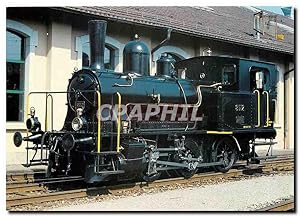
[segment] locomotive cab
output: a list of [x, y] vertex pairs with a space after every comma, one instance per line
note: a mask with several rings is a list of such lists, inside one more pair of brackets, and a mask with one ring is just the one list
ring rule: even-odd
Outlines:
[[209, 89], [203, 88], [203, 103], [206, 105], [203, 112], [207, 117], [207, 126], [209, 129], [228, 130], [237, 129], [241, 131], [247, 131], [250, 129], [258, 130], [262, 128], [266, 128], [270, 129], [269, 134], [270, 137], [275, 137], [275, 132], [273, 128], [276, 97], [276, 89], [277, 71], [274, 64], [262, 62], [239, 58], [224, 57], [216, 56], [205, 56], [201, 57], [197, 57], [181, 61], [175, 64], [178, 77], [183, 77], [186, 79], [194, 81], [204, 85], [219, 84], [218, 88], [214, 89]]

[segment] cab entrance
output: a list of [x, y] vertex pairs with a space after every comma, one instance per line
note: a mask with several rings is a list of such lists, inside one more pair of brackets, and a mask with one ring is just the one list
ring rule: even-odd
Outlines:
[[255, 127], [258, 128], [265, 128], [270, 127], [272, 122], [271, 120], [271, 116], [270, 112], [271, 108], [269, 89], [270, 89], [270, 74], [268, 70], [261, 68], [256, 67], [252, 67], [250, 71], [250, 78], [251, 82], [250, 86], [252, 91], [255, 95], [256, 99], [256, 114], [254, 115], [256, 118], [256, 122]]

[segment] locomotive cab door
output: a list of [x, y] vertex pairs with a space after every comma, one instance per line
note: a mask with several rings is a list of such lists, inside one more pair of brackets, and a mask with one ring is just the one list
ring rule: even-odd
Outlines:
[[270, 96], [269, 92], [270, 86], [270, 74], [268, 70], [266, 69], [254, 67], [250, 69], [251, 89], [254, 94], [255, 94], [256, 100], [256, 112], [255, 116], [256, 118], [256, 122], [255, 127], [258, 128], [266, 128], [271, 126], [270, 113]]

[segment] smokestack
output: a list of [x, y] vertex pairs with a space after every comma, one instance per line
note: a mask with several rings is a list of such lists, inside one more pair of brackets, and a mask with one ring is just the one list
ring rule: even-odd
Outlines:
[[105, 41], [107, 22], [103, 20], [92, 20], [88, 22], [88, 28], [90, 43], [90, 60], [91, 60], [90, 64], [90, 68], [93, 70], [98, 70], [96, 71], [103, 70], [104, 68], [104, 61]]

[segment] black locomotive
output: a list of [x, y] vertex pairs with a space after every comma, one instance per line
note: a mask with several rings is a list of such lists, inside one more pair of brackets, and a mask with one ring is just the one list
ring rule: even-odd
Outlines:
[[[14, 136], [14, 144], [19, 147], [23, 141], [27, 141], [27, 150], [41, 151], [42, 157], [36, 160], [36, 155], [28, 162], [28, 155], [26, 167], [41, 164], [48, 165], [48, 176], [80, 175], [85, 177], [85, 181], [90, 183], [113, 180], [125, 180], [140, 177], [147, 181], [152, 181], [158, 178], [162, 172], [172, 170], [187, 178], [193, 176], [200, 167], [213, 167], [217, 170], [227, 172], [239, 158], [254, 162], [259, 160], [255, 152], [255, 146], [260, 144], [256, 139], [265, 139], [271, 146], [277, 133], [273, 127], [276, 99], [277, 70], [275, 64], [236, 58], [212, 56], [196, 57], [177, 62], [165, 53], [157, 62], [157, 76], [150, 76], [150, 52], [146, 45], [137, 37], [126, 45], [124, 49], [123, 73], [112, 72], [104, 68], [104, 52], [106, 29], [106, 21], [93, 20], [88, 23], [91, 48], [91, 58], [90, 69], [83, 69], [75, 72], [70, 80], [66, 93], [68, 109], [63, 128], [59, 131], [43, 129], [35, 114], [34, 108], [30, 108], [30, 117], [26, 122], [30, 135], [23, 138], [18, 131]], [[45, 92], [48, 98], [56, 92]]]

